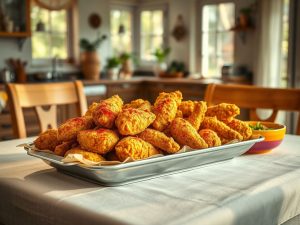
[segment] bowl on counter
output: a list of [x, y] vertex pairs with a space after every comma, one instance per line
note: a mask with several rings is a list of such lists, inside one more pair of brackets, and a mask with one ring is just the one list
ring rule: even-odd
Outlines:
[[246, 153], [247, 154], [260, 154], [268, 152], [280, 145], [285, 135], [286, 131], [286, 126], [284, 125], [272, 122], [252, 121], [247, 121], [248, 125], [252, 128], [253, 132], [253, 136], [262, 136], [265, 138], [264, 141], [259, 142], [254, 144]]

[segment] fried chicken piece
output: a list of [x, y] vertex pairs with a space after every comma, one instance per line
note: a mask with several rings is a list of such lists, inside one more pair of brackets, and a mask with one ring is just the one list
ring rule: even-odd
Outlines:
[[112, 150], [118, 141], [119, 139], [118, 135], [113, 131], [108, 129], [100, 128], [101, 129], [93, 130], [84, 130], [79, 132], [77, 138], [78, 141], [82, 149], [100, 154], [105, 154]]
[[233, 119], [229, 122], [225, 122], [227, 126], [241, 134], [243, 136], [243, 140], [247, 140], [251, 138], [252, 134], [252, 130], [248, 125], [246, 122], [236, 119]]
[[189, 117], [192, 113], [194, 110], [194, 102], [190, 100], [186, 101], [182, 101], [180, 105], [178, 107], [178, 111], [179, 109], [182, 113], [183, 117]]
[[84, 116], [92, 116], [93, 114], [93, 113], [100, 103], [94, 102], [88, 107], [88, 109], [85, 114]]
[[153, 129], [148, 128], [138, 135], [138, 137], [158, 148], [168, 153], [175, 153], [179, 151], [181, 149], [180, 148], [179, 144], [175, 142], [173, 138], [171, 137], [166, 136], [164, 133]]
[[112, 128], [114, 124], [116, 118], [121, 111], [122, 110], [123, 102], [121, 98], [117, 95], [115, 95], [111, 97], [100, 102], [99, 104], [93, 112], [93, 119], [96, 125], [98, 125], [107, 128]]
[[96, 153], [87, 151], [82, 149], [78, 147], [74, 147], [76, 148], [73, 148], [69, 150], [65, 153], [65, 157], [69, 155], [70, 154], [78, 154], [82, 155], [84, 159], [91, 161], [96, 162], [106, 161], [106, 159], [100, 155]]
[[216, 132], [218, 136], [222, 139], [231, 140], [237, 139], [238, 140], [243, 140], [243, 138], [241, 134], [227, 126], [226, 124], [220, 121], [215, 117], [205, 117], [202, 123], [201, 124], [201, 129], [210, 129]]
[[118, 143], [115, 147], [116, 153], [118, 157], [121, 161], [123, 161], [129, 157], [135, 160], [145, 159], [149, 157], [160, 153], [154, 146], [147, 142], [137, 137], [127, 137], [125, 138], [124, 138], [120, 141]]
[[61, 144], [56, 146], [54, 152], [56, 155], [60, 156], [64, 156], [66, 152], [72, 148], [77, 146], [78, 144], [78, 143], [74, 141], [70, 141], [68, 142], [64, 142]]
[[66, 121], [66, 122], [59, 126], [58, 131], [58, 139], [65, 142], [72, 141], [76, 140], [78, 132], [82, 130], [90, 129], [94, 127], [93, 119], [92, 117], [84, 116], [82, 117], [80, 117], [72, 118]]
[[34, 142], [35, 147], [41, 150], [49, 150], [54, 151], [55, 147], [60, 144], [60, 141], [58, 139], [58, 131], [55, 129], [49, 129], [39, 135], [38, 137]]
[[153, 111], [155, 113], [156, 117], [155, 121], [153, 123], [153, 127], [157, 130], [162, 131], [173, 121], [176, 116], [177, 108], [179, 104], [180, 104], [182, 99], [182, 95], [180, 91], [174, 91], [176, 92], [167, 93], [163, 93], [165, 92], [160, 93], [156, 100], [154, 104]]
[[223, 121], [230, 121], [236, 116], [240, 114], [240, 110], [239, 107], [234, 104], [222, 103], [220, 104], [208, 107], [206, 112], [206, 116], [211, 117], [212, 117], [216, 116], [218, 120]]
[[122, 109], [134, 108], [138, 109], [143, 110], [151, 111], [151, 103], [149, 101], [141, 99], [138, 99], [134, 100], [129, 103], [124, 105]]
[[203, 138], [208, 145], [208, 147], [214, 147], [219, 146], [221, 145], [221, 141], [217, 134], [217, 133], [212, 130], [208, 129], [203, 129], [199, 131], [199, 135]]
[[139, 133], [143, 131], [151, 124], [152, 124], [156, 117], [155, 114], [149, 111], [139, 110], [141, 109], [127, 108], [129, 109], [124, 109], [118, 116], [115, 122], [116, 125], [120, 134], [125, 135], [134, 135]]
[[183, 114], [182, 111], [177, 109], [176, 115], [175, 118], [183, 118]]
[[197, 130], [186, 120], [181, 118], [177, 118], [172, 121], [170, 129], [171, 134], [174, 139], [181, 145], [186, 145], [194, 149], [201, 149], [209, 147], [206, 143], [197, 132]]
[[202, 101], [198, 101], [200, 102], [194, 102], [194, 109], [193, 111], [187, 119], [187, 121], [191, 123], [193, 127], [197, 130], [199, 130], [200, 125], [204, 119], [207, 108], [206, 102]]

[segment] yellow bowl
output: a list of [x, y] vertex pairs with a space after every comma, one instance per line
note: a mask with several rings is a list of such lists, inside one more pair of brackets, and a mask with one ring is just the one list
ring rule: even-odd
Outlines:
[[270, 129], [264, 130], [253, 130], [253, 136], [262, 136], [265, 138], [264, 141], [259, 142], [254, 144], [246, 153], [249, 154], [259, 154], [268, 152], [278, 146], [282, 141], [285, 135], [286, 131], [286, 126], [284, 125], [279, 124], [271, 122], [250, 121], [246, 123], [250, 124], [248, 125], [256, 125], [257, 123], [261, 123], [261, 124]]

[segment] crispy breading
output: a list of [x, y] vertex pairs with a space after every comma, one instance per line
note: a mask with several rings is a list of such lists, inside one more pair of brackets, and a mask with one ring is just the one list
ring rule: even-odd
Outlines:
[[219, 146], [221, 145], [221, 141], [217, 134], [217, 133], [212, 130], [208, 129], [203, 129], [199, 131], [199, 135], [203, 138], [208, 145], [208, 147], [214, 147]]
[[178, 105], [180, 104], [182, 99], [182, 95], [180, 91], [174, 91], [176, 92], [167, 93], [163, 93], [165, 92], [160, 93], [155, 102], [153, 108], [153, 112], [155, 113], [156, 117], [155, 121], [153, 123], [153, 127], [158, 130], [162, 131], [173, 121], [176, 116], [177, 110]]
[[192, 113], [194, 110], [194, 102], [190, 100], [186, 101], [182, 101], [180, 105], [178, 107], [178, 111], [179, 109], [182, 113], [183, 117], [189, 117]]
[[123, 104], [123, 100], [117, 95], [115, 95], [111, 97], [100, 102], [99, 104], [93, 112], [93, 119], [96, 125], [98, 125], [107, 128], [112, 128], [114, 124], [116, 118], [121, 111]]
[[93, 114], [93, 113], [100, 103], [94, 102], [88, 107], [88, 109], [85, 114], [84, 116], [92, 116]]
[[38, 137], [34, 142], [35, 147], [41, 150], [49, 150], [54, 151], [55, 147], [60, 144], [60, 141], [58, 139], [58, 131], [55, 129], [49, 129], [39, 135]]
[[181, 145], [186, 145], [194, 149], [198, 149], [207, 148], [208, 146], [206, 143], [197, 132], [197, 131], [189, 122], [184, 119], [180, 118], [177, 118], [172, 121], [170, 129], [171, 134], [174, 139]]
[[225, 121], [230, 121], [236, 116], [240, 114], [240, 110], [239, 107], [234, 104], [222, 103], [220, 104], [208, 107], [206, 112], [206, 116], [211, 117], [212, 117], [216, 116], [218, 120]]
[[85, 150], [93, 152], [100, 154], [105, 154], [112, 150], [118, 141], [119, 139], [118, 135], [113, 131], [108, 129], [100, 128], [101, 129], [93, 130], [84, 130], [79, 132], [77, 138], [78, 141], [81, 147]]
[[144, 159], [149, 157], [160, 153], [154, 146], [147, 142], [137, 137], [126, 137], [119, 141], [117, 145], [115, 147], [116, 153], [118, 157], [121, 161], [123, 161], [129, 157], [135, 160]]
[[175, 118], [183, 118], [183, 114], [182, 111], [177, 109], [176, 115]]
[[226, 124], [220, 121], [215, 117], [205, 117], [202, 123], [201, 124], [201, 129], [210, 129], [216, 132], [218, 136], [222, 139], [232, 140], [236, 139], [239, 140], [243, 140], [243, 138], [241, 134], [227, 126]]
[[134, 100], [129, 103], [124, 105], [122, 109], [135, 108], [143, 110], [151, 111], [151, 103], [149, 101], [141, 99], [137, 99], [135, 100]]
[[66, 122], [59, 126], [58, 131], [58, 138], [60, 141], [64, 141], [64, 142], [76, 140], [78, 132], [82, 130], [90, 129], [94, 127], [93, 119], [92, 117], [84, 116], [82, 117], [78, 117], [72, 118], [66, 121]]
[[153, 129], [148, 128], [138, 135], [138, 137], [158, 148], [168, 153], [175, 153], [179, 151], [180, 149], [180, 148], [179, 144], [175, 142], [173, 138], [171, 137], [166, 136], [164, 133]]
[[77, 146], [79, 144], [75, 141], [70, 141], [68, 142], [64, 142], [61, 144], [56, 146], [54, 152], [56, 155], [60, 156], [64, 156], [66, 152], [72, 148]]
[[70, 154], [78, 154], [82, 155], [84, 159], [89, 160], [95, 162], [107, 161], [106, 160], [106, 159], [100, 155], [96, 153], [87, 151], [78, 147], [76, 147], [71, 149], [66, 152], [65, 157]]
[[246, 122], [236, 119], [234, 119], [229, 122], [225, 122], [227, 126], [228, 126], [232, 129], [238, 132], [243, 136], [243, 140], [247, 140], [251, 138], [252, 134], [252, 130], [248, 125]]
[[126, 108], [128, 109], [124, 109], [121, 113], [120, 112], [115, 122], [116, 125], [120, 134], [125, 135], [134, 135], [139, 133], [143, 131], [151, 124], [152, 124], [156, 117], [155, 114], [149, 111], [146, 111], [138, 109], [130, 108]]
[[205, 113], [207, 109], [207, 105], [206, 102], [202, 101], [198, 101], [200, 102], [194, 102], [194, 109], [193, 111], [187, 119], [188, 123], [189, 121], [193, 127], [197, 130], [199, 130], [200, 125], [202, 122], [205, 116]]

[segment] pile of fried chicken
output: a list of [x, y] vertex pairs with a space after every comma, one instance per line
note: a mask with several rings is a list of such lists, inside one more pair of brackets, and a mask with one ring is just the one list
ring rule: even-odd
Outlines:
[[184, 146], [188, 146], [193, 149], [203, 149], [220, 145], [225, 144], [233, 140], [241, 141], [250, 139], [252, 135], [252, 130], [247, 123], [235, 118], [241, 111], [236, 105], [224, 103], [208, 107], [205, 101], [182, 101], [182, 92], [178, 91], [167, 93], [164, 92], [160, 93], [153, 106], [149, 101], [141, 99], [134, 100], [127, 104], [124, 104], [122, 99], [117, 95], [90, 105], [84, 116], [69, 119], [56, 129], [50, 129], [40, 134], [38, 138], [34, 141], [35, 147], [41, 150], [50, 150], [55, 154], [61, 156], [66, 156], [69, 154], [80, 154], [86, 159], [95, 162], [108, 161], [123, 161], [129, 158], [136, 160], [144, 159], [157, 154], [173, 154], [177, 152]]

